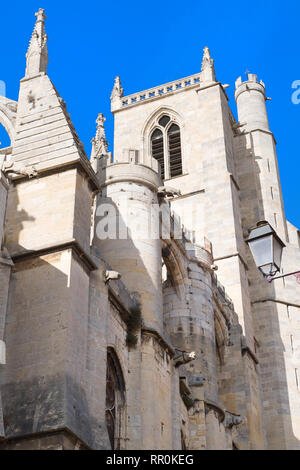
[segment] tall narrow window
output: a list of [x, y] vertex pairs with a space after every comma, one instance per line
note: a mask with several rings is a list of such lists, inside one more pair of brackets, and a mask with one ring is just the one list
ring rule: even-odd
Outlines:
[[177, 124], [172, 124], [168, 131], [168, 145], [169, 149], [170, 169], [170, 174], [171, 178], [178, 176], [182, 174], [182, 166], [181, 147], [180, 130]]
[[105, 414], [106, 424], [112, 450], [121, 449], [121, 440], [123, 436], [124, 421], [125, 391], [125, 386], [122, 371], [117, 357], [112, 348], [108, 348], [107, 357], [106, 391], [106, 410]]
[[160, 165], [161, 171], [161, 177], [163, 180], [182, 175], [182, 162], [180, 129], [178, 125], [174, 123], [168, 115], [162, 115], [156, 123], [156, 127], [151, 136], [151, 149], [152, 157], [156, 159]]
[[161, 173], [161, 178], [165, 180], [165, 173], [164, 152], [164, 148], [163, 135], [161, 130], [157, 129], [153, 132], [151, 139], [152, 149], [152, 156], [157, 160], [160, 165]]

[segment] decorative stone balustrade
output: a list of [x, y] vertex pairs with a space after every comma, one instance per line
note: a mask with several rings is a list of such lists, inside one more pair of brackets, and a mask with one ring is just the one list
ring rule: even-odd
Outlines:
[[176, 93], [188, 88], [193, 88], [200, 85], [201, 79], [201, 71], [200, 73], [193, 75], [171, 82], [146, 90], [137, 93], [122, 97], [121, 102], [121, 106], [122, 108], [139, 104], [139, 103], [154, 99], [169, 94]]

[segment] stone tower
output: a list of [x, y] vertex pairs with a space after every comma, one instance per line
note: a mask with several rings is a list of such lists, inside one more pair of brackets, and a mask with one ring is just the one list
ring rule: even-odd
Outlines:
[[[131, 146], [139, 152], [145, 162], [155, 151], [154, 133], [157, 128], [162, 132], [164, 153], [164, 183], [182, 193], [178, 196], [169, 199], [172, 210], [180, 216], [186, 229], [191, 233], [196, 243], [203, 243], [203, 236], [212, 242], [214, 261], [218, 268], [218, 277], [231, 298], [243, 329], [246, 373], [252, 383], [247, 393], [248, 399], [247, 410], [249, 422], [249, 432], [257, 445], [264, 440], [270, 448], [297, 448], [299, 428], [297, 421], [298, 372], [295, 339], [300, 334], [296, 322], [300, 302], [299, 287], [293, 278], [275, 281], [271, 286], [263, 279], [254, 264], [245, 241], [250, 230], [260, 220], [268, 220], [287, 246], [283, 258], [283, 272], [296, 271], [299, 264], [299, 232], [285, 218], [276, 153], [276, 142], [270, 130], [267, 116], [265, 86], [254, 74], [249, 74], [247, 82], [237, 79], [235, 93], [239, 119], [237, 123], [228, 105], [227, 86], [216, 80], [214, 64], [208, 49], [204, 48], [201, 73], [127, 96], [121, 95], [111, 103], [115, 119], [115, 153], [120, 156], [124, 148]], [[180, 127], [182, 170], [175, 178], [167, 172], [172, 148], [168, 143], [168, 130], [173, 121]], [[162, 120], [164, 116], [170, 117], [165, 133]], [[271, 357], [273, 366], [271, 373], [269, 362]], [[253, 422], [253, 415], [257, 415], [257, 421]], [[158, 152], [158, 162], [163, 163]]]
[[205, 47], [200, 73], [124, 97], [120, 77], [116, 77], [111, 96], [111, 108], [115, 120], [114, 155], [108, 152], [103, 113], [99, 113], [90, 159], [84, 151], [64, 102], [47, 75], [48, 54], [44, 10], [39, 10], [26, 57], [26, 76], [21, 80], [18, 101], [0, 98], [0, 121], [10, 136], [11, 146], [0, 150], [0, 449], [27, 449], [299, 449], [299, 327], [300, 297], [295, 278], [279, 279], [270, 284], [259, 274], [245, 241], [251, 228], [262, 218], [269, 221], [285, 244], [282, 272], [293, 271], [300, 265], [299, 232], [285, 219], [276, 155], [276, 143], [268, 124], [265, 85], [250, 73], [246, 82], [236, 81], [237, 123], [228, 105], [227, 86], [218, 81], [209, 48]]
[[[263, 280], [253, 261], [248, 251], [247, 258], [248, 269], [247, 273], [255, 338], [259, 346], [258, 355], [260, 361], [262, 394], [266, 436], [269, 448], [299, 448], [299, 380], [297, 346], [299, 335], [298, 319], [299, 315], [300, 287], [296, 282], [295, 277], [291, 277], [275, 280], [270, 284]], [[287, 247], [283, 249], [282, 273], [295, 272], [300, 264], [299, 231], [286, 220], [283, 203], [276, 151], [276, 141], [269, 127], [266, 106], [265, 84], [253, 74], [248, 74], [248, 79], [243, 83], [240, 77], [236, 82], [235, 98], [237, 103], [238, 115], [241, 126], [234, 137], [235, 145], [236, 165], [240, 190], [240, 203], [243, 231], [248, 234], [249, 229], [255, 226], [258, 220], [268, 220]]]

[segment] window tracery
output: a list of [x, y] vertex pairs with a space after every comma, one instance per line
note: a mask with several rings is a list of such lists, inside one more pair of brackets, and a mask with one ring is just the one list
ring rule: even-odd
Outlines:
[[169, 115], [165, 114], [158, 119], [158, 120], [154, 130], [152, 131], [151, 138], [151, 153], [153, 158], [157, 160], [160, 165], [161, 177], [163, 180], [173, 178], [183, 174], [182, 167], [181, 133], [178, 124], [173, 121]]
[[121, 439], [124, 432], [124, 422], [123, 413], [125, 405], [125, 386], [122, 371], [117, 356], [112, 348], [108, 348], [107, 355], [106, 389], [106, 404], [105, 417], [107, 429], [112, 450], [117, 450], [121, 448]]

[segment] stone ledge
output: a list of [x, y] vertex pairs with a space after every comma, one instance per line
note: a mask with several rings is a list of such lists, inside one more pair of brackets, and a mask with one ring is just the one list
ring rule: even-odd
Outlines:
[[[75, 168], [83, 170], [86, 175], [91, 182], [94, 190], [100, 190], [99, 182], [93, 169], [91, 165], [84, 160], [79, 158], [75, 152], [72, 152], [70, 159], [68, 155], [58, 158], [54, 158], [50, 160], [44, 162], [34, 163], [28, 166], [33, 166], [36, 170], [38, 174], [33, 178], [37, 178], [49, 175], [49, 174], [56, 173], [69, 170], [70, 169]], [[28, 176], [26, 175], [18, 174], [9, 178], [17, 185], [25, 180], [28, 181]], [[71, 158], [74, 153], [76, 156], [75, 158]]]
[[88, 269], [90, 271], [98, 269], [98, 267], [91, 256], [87, 253], [85, 251], [77, 240], [73, 239], [69, 240], [63, 241], [61, 243], [57, 243], [53, 245], [41, 246], [34, 250], [30, 250], [19, 253], [12, 253], [11, 257], [14, 263], [17, 263], [26, 260], [26, 259], [38, 257], [55, 252], [71, 249], [77, 254], [79, 258]]

